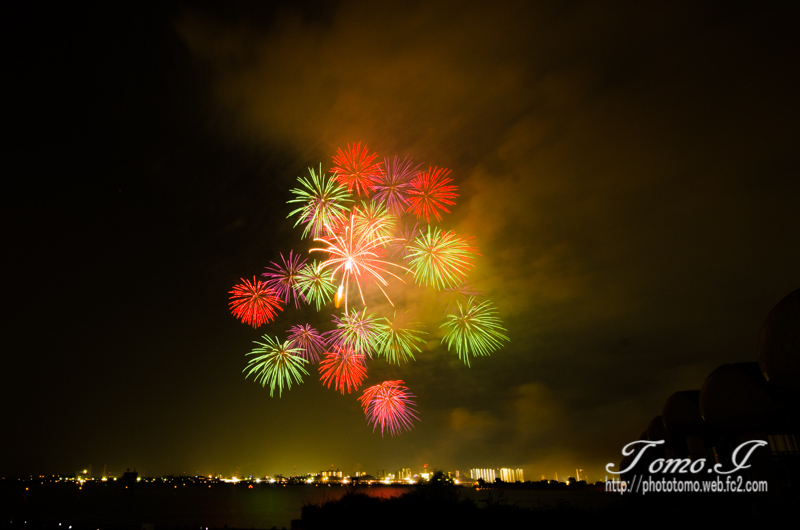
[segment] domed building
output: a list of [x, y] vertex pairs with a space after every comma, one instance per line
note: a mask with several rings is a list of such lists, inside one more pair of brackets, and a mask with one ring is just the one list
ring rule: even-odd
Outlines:
[[696, 390], [675, 392], [667, 400], [662, 411], [663, 427], [671, 434], [672, 442], [672, 457], [697, 459], [702, 458], [708, 458], [710, 454], [709, 450], [712, 443], [710, 430], [703, 419], [699, 409], [700, 391]]
[[[767, 317], [758, 340], [757, 361], [721, 365], [707, 377], [701, 389], [675, 392], [666, 401], [661, 415], [652, 420], [640, 440], [664, 440], [664, 444], [648, 450], [633, 473], [642, 473], [655, 458], [698, 460], [702, 458], [713, 464], [719, 463], [726, 469], [733, 469], [733, 452], [744, 442], [758, 440], [768, 441], [769, 449], [754, 450], [748, 462], [751, 466], [742, 472], [748, 480], [768, 480], [769, 485], [800, 486], [800, 454], [797, 443], [800, 438], [800, 288], [789, 294], [774, 307]], [[629, 466], [635, 454], [622, 461], [620, 470]]]
[[758, 343], [758, 365], [764, 377], [776, 393], [780, 394], [783, 400], [791, 401], [795, 406], [800, 404], [800, 288], [789, 294], [776, 305], [769, 314], [762, 328]]

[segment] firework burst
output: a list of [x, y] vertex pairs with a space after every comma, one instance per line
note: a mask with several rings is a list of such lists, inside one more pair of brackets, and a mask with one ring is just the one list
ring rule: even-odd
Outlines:
[[413, 272], [418, 284], [443, 289], [457, 285], [463, 281], [469, 271], [473, 266], [473, 254], [477, 254], [477, 249], [471, 245], [471, 238], [460, 236], [451, 231], [445, 233], [438, 228], [431, 229], [430, 224], [425, 232], [419, 234], [407, 247], [410, 268]]
[[235, 285], [229, 293], [231, 301], [229, 305], [233, 315], [244, 322], [256, 328], [274, 319], [278, 312], [283, 310], [278, 304], [282, 301], [274, 290], [269, 287], [266, 282], [258, 281], [254, 277], [252, 281], [241, 279], [243, 283]]
[[321, 307], [329, 302], [336, 291], [332, 278], [332, 271], [322, 269], [316, 260], [300, 268], [297, 281], [297, 287], [300, 293], [308, 303], [315, 303], [317, 311], [320, 311]]
[[[440, 326], [441, 343], [468, 366], [473, 357], [490, 355], [509, 340], [495, 309], [488, 300], [479, 304], [475, 297], [482, 294], [466, 282], [479, 252], [471, 237], [434, 227], [457, 201], [458, 191], [447, 168], [431, 167], [425, 172], [407, 156], [375, 161], [377, 156], [359, 142], [337, 151], [329, 174], [310, 168], [307, 176], [297, 178], [289, 202], [295, 228], [303, 224], [302, 237], [317, 241], [309, 253], [324, 252], [323, 259], [311, 260], [291, 252], [267, 267], [262, 281], [243, 280], [230, 291], [230, 309], [237, 318], [255, 327], [275, 320], [284, 302], [300, 309], [301, 300], [321, 310], [333, 299], [338, 315], [332, 315], [332, 324], [319, 331], [308, 324], [291, 325], [286, 342], [265, 336], [247, 356], [245, 375], [270, 388], [270, 396], [301, 382], [309, 363], [317, 362], [321, 384], [344, 394], [357, 391], [367, 378], [367, 360], [383, 356], [390, 365], [404, 365], [424, 350], [428, 336], [420, 322], [401, 309], [385, 319], [367, 311], [365, 294], [375, 297], [374, 283], [393, 307], [387, 292], [391, 276], [405, 284], [403, 274], [410, 273], [418, 286], [440, 289], [439, 300], [446, 308], [445, 322]], [[365, 389], [359, 400], [370, 425], [393, 436], [411, 428], [418, 418], [414, 397], [401, 380], [389, 381]], [[402, 302], [432, 300], [414, 285], [414, 292], [400, 298]], [[348, 308], [348, 296], [351, 286], [364, 305]]]
[[309, 167], [310, 179], [298, 177], [298, 181], [303, 187], [290, 190], [297, 198], [288, 201], [288, 203], [302, 203], [301, 207], [291, 212], [288, 217], [299, 213], [299, 218], [295, 225], [302, 223], [306, 224], [302, 237], [306, 237], [311, 233], [314, 238], [322, 237], [326, 231], [326, 227], [339, 226], [346, 218], [348, 207], [344, 204], [352, 201], [351, 194], [343, 187], [338, 184], [333, 178], [329, 179], [322, 172], [320, 164], [319, 174]]
[[[389, 214], [384, 205], [371, 201], [362, 203], [356, 218], [356, 225], [355, 230], [359, 232], [369, 233], [374, 238], [380, 241], [376, 249], [380, 249], [390, 244], [394, 239], [392, 235], [399, 219], [393, 215]], [[372, 230], [371, 227], [377, 227]]]
[[261, 275], [268, 278], [267, 285], [278, 293], [278, 294], [287, 305], [294, 299], [295, 307], [299, 309], [302, 295], [299, 291], [298, 286], [298, 281], [301, 276], [300, 272], [306, 261], [305, 259], [301, 259], [300, 255], [294, 255], [291, 250], [288, 261], [281, 253], [280, 255], [283, 265], [279, 265], [275, 262], [271, 262], [273, 267], [267, 267], [268, 272]]
[[320, 357], [325, 351], [327, 343], [323, 337], [316, 329], [312, 328], [308, 323], [304, 325], [298, 325], [294, 326], [287, 331], [288, 335], [288, 340], [293, 347], [298, 349], [298, 354], [310, 363], [315, 363], [319, 361]]
[[367, 146], [361, 151], [361, 142], [357, 144], [348, 144], [346, 152], [339, 148], [336, 156], [332, 158], [334, 166], [332, 170], [335, 174], [334, 178], [352, 193], [354, 187], [360, 197], [362, 190], [367, 196], [380, 177], [381, 172], [380, 163], [371, 163], [377, 157], [376, 153], [370, 155]]
[[367, 418], [368, 423], [373, 424], [373, 431], [380, 425], [382, 436], [386, 429], [392, 436], [400, 434], [402, 430], [410, 430], [413, 424], [413, 420], [419, 420], [413, 399], [414, 395], [410, 393], [401, 380], [385, 381], [384, 383], [367, 388], [359, 399]]
[[248, 365], [243, 371], [250, 370], [246, 373], [246, 378], [255, 373], [255, 380], [265, 386], [269, 384], [271, 398], [277, 385], [280, 398], [284, 385], [290, 390], [292, 382], [302, 383], [302, 374], [309, 375], [303, 366], [307, 361], [299, 355], [299, 349], [292, 346], [289, 340], [281, 344], [277, 337], [273, 340], [270, 336], [262, 336], [266, 343], [253, 342], [259, 346], [247, 354], [256, 356], [249, 360]]
[[356, 390], [366, 376], [366, 363], [365, 356], [348, 348], [344, 348], [334, 345], [331, 352], [325, 352], [325, 358], [319, 364], [320, 381], [329, 388], [334, 383], [334, 389], [344, 394]]
[[450, 213], [446, 207], [455, 205], [454, 199], [458, 196], [456, 186], [447, 184], [453, 181], [447, 177], [451, 170], [443, 168], [429, 168], [428, 172], [419, 172], [412, 182], [412, 186], [408, 200], [409, 204], [407, 211], [414, 214], [420, 220], [423, 216], [429, 224], [431, 213], [439, 223], [442, 219], [439, 210]]
[[333, 321], [337, 328], [326, 333], [326, 337], [330, 344], [349, 349], [372, 357], [372, 353], [376, 348], [380, 319], [373, 313], [367, 314], [367, 308], [360, 312], [354, 309], [350, 312], [344, 312], [341, 318], [334, 315]]
[[398, 276], [386, 270], [384, 266], [389, 265], [408, 271], [405, 267], [379, 259], [385, 251], [383, 247], [392, 237], [377, 235], [386, 221], [381, 217], [367, 224], [358, 208], [354, 208], [350, 215], [349, 222], [341, 232], [336, 232], [326, 238], [314, 240], [328, 244], [328, 248], [312, 248], [310, 252], [319, 251], [328, 253], [331, 257], [320, 264], [319, 269], [333, 268], [332, 277], [341, 271], [341, 282], [335, 297], [335, 304], [338, 309], [343, 298], [345, 302], [345, 311], [347, 311], [349, 283], [352, 279], [357, 284], [361, 300], [365, 304], [361, 282], [362, 278], [374, 280], [387, 299], [391, 302], [383, 287], [389, 284], [382, 275], [388, 274], [402, 281]]
[[509, 338], [502, 332], [507, 331], [502, 326], [502, 322], [496, 315], [496, 310], [489, 300], [477, 304], [474, 297], [470, 297], [466, 304], [458, 304], [457, 309], [453, 314], [447, 315], [447, 320], [440, 327], [447, 329], [441, 343], [447, 343], [448, 352], [454, 347], [460, 359], [468, 366], [470, 365], [470, 355], [477, 356], [488, 356], [492, 352], [502, 347], [502, 341], [509, 341]]
[[385, 357], [390, 364], [400, 364], [400, 360], [407, 363], [409, 359], [415, 360], [413, 352], [422, 352], [417, 344], [424, 344], [425, 340], [420, 336], [426, 333], [417, 329], [421, 324], [409, 320], [408, 313], [401, 313], [399, 317], [396, 311], [393, 319], [383, 318], [383, 322], [379, 324], [375, 343], [377, 354]]
[[412, 181], [421, 164], [412, 169], [412, 161], [407, 155], [401, 162], [396, 155], [391, 163], [387, 157], [384, 164], [385, 169], [373, 187], [375, 194], [372, 200], [377, 203], [383, 204], [390, 213], [398, 217], [408, 210], [409, 206], [408, 199], [413, 188]]

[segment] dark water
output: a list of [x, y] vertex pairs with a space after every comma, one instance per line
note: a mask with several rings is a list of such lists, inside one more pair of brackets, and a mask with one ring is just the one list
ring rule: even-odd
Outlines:
[[[251, 489], [243, 484], [190, 485], [178, 486], [155, 484], [138, 484], [132, 493], [111, 485], [85, 485], [80, 491], [75, 484], [48, 484], [32, 486], [28, 483], [29, 491], [23, 486], [5, 484], [0, 487], [0, 513], [5, 519], [4, 524], [25, 519], [34, 522], [73, 525], [140, 529], [143, 523], [155, 524], [157, 528], [255, 528], [290, 527], [292, 519], [300, 519], [303, 504], [317, 504], [338, 499], [351, 489], [340, 486], [294, 486], [256, 485]], [[459, 491], [462, 497], [477, 500], [493, 499], [529, 507], [545, 504], [554, 505], [561, 499], [581, 508], [596, 508], [618, 500], [615, 495], [595, 492], [544, 491], [530, 490], [477, 490], [464, 488]], [[357, 489], [371, 496], [392, 497], [404, 494], [409, 487], [371, 486]]]

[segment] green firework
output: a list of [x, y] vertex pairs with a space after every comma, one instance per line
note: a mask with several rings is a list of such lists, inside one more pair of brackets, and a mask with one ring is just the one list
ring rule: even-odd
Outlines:
[[369, 233], [371, 238], [382, 241], [381, 246], [385, 246], [394, 239], [393, 234], [397, 224], [398, 218], [388, 213], [386, 209], [385, 205], [371, 201], [367, 202], [362, 201], [359, 215], [356, 219], [356, 230], [359, 232]]
[[419, 234], [407, 247], [410, 268], [414, 274], [416, 282], [420, 285], [444, 289], [457, 285], [462, 282], [473, 265], [473, 256], [478, 250], [470, 245], [471, 238], [457, 235], [453, 231], [445, 232], [437, 228], [433, 228], [429, 225], [426, 231]]
[[351, 194], [336, 181], [322, 173], [320, 164], [319, 175], [311, 168], [309, 168], [310, 178], [298, 177], [298, 181], [303, 187], [290, 190], [297, 198], [287, 201], [289, 203], [303, 203], [301, 207], [294, 210], [288, 216], [299, 214], [299, 218], [295, 225], [306, 223], [303, 238], [307, 237], [310, 232], [314, 238], [320, 237], [331, 228], [343, 223], [349, 210], [344, 203], [352, 202]]
[[314, 260], [313, 262], [302, 267], [299, 272], [297, 282], [298, 289], [309, 303], [314, 302], [318, 311], [329, 302], [336, 291], [336, 287], [332, 278], [332, 270], [324, 269], [319, 268], [321, 264]]
[[377, 341], [379, 318], [373, 313], [367, 314], [366, 306], [361, 313], [354, 309], [349, 313], [344, 311], [341, 318], [334, 315], [333, 320], [337, 328], [326, 333], [329, 343], [346, 349], [348, 348], [358, 353], [372, 357], [372, 353], [377, 350]]
[[385, 356], [390, 364], [400, 364], [400, 361], [407, 362], [415, 359], [413, 351], [420, 353], [421, 349], [417, 344], [424, 344], [425, 340], [420, 336], [426, 333], [416, 328], [421, 324], [409, 320], [407, 313], [402, 313], [398, 316], [396, 311], [393, 320], [386, 318], [378, 326], [378, 331], [376, 339], [376, 350], [378, 355]]
[[491, 302], [487, 300], [477, 305], [474, 297], [470, 297], [465, 304], [458, 304], [454, 312], [446, 316], [446, 321], [440, 327], [447, 329], [441, 343], [447, 343], [448, 352], [454, 347], [460, 358], [468, 367], [470, 363], [469, 355], [478, 356], [488, 356], [492, 352], [502, 347], [502, 340], [509, 341], [508, 337], [501, 332], [507, 331], [502, 326], [502, 322], [496, 315], [496, 311]]
[[445, 289], [439, 297], [439, 301], [445, 305], [445, 313], [450, 314], [455, 312], [459, 304], [467, 302], [470, 297], [475, 297], [485, 295], [485, 293], [480, 291], [475, 290], [472, 286], [463, 282], [455, 286]]
[[293, 348], [290, 340], [282, 343], [277, 338], [273, 339], [265, 334], [262, 338], [267, 342], [263, 343], [253, 341], [260, 346], [246, 354], [256, 356], [249, 360], [248, 365], [243, 371], [250, 370], [246, 373], [246, 378], [255, 373], [255, 380], [265, 386], [269, 384], [271, 398], [277, 385], [280, 398], [284, 385], [290, 390], [292, 382], [302, 383], [302, 374], [309, 374], [302, 366], [308, 361], [298, 355], [300, 348]]

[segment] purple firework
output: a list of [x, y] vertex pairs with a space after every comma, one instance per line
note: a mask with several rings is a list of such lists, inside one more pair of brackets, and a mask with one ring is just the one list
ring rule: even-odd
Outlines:
[[412, 241], [419, 235], [421, 231], [416, 223], [413, 226], [406, 224], [399, 234], [397, 234], [396, 238], [389, 242], [388, 247], [389, 254], [393, 258], [402, 260], [402, 261], [407, 263], [408, 259], [406, 247]]
[[290, 249], [290, 254], [288, 260], [280, 253], [283, 266], [271, 261], [272, 267], [267, 267], [268, 272], [261, 274], [268, 279], [267, 286], [271, 288], [278, 293], [279, 296], [288, 306], [293, 298], [296, 308], [300, 308], [300, 297], [305, 301], [305, 298], [298, 288], [298, 280], [300, 276], [300, 270], [306, 262], [306, 259], [301, 259], [301, 255], [294, 255]]
[[379, 179], [373, 186], [374, 194], [372, 201], [385, 204], [387, 211], [391, 214], [399, 217], [409, 208], [408, 200], [409, 192], [412, 188], [412, 180], [418, 171], [420, 164], [412, 168], [412, 161], [407, 155], [401, 162], [396, 155], [391, 163], [387, 157], [385, 161], [385, 171], [381, 171]]
[[300, 349], [298, 354], [310, 363], [314, 363], [318, 362], [321, 356], [325, 351], [327, 347], [327, 342], [319, 332], [308, 324], [303, 325], [298, 325], [294, 326], [287, 331], [288, 335], [288, 340], [292, 347]]

